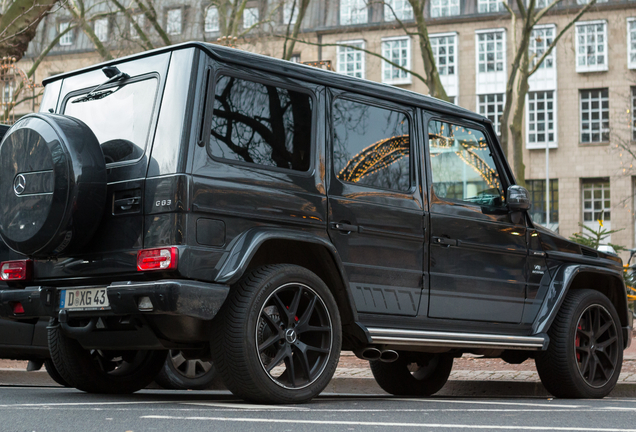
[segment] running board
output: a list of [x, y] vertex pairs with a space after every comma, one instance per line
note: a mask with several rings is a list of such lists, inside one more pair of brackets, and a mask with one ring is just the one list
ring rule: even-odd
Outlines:
[[549, 340], [548, 336], [544, 334], [529, 336], [496, 335], [490, 334], [460, 333], [395, 329], [377, 328], [367, 328], [373, 344], [394, 345], [428, 346], [437, 347], [472, 348], [490, 348], [524, 350], [546, 350]]

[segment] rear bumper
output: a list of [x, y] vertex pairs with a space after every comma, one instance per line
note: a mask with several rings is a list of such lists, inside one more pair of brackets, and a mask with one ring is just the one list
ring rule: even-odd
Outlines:
[[[139, 315], [159, 314], [185, 316], [206, 320], [210, 320], [215, 317], [229, 292], [229, 286], [224, 285], [185, 280], [162, 280], [151, 282], [117, 282], [107, 286], [107, 291], [110, 307], [106, 309], [101, 309], [82, 311], [68, 310], [69, 317], [92, 316]], [[66, 288], [41, 287], [29, 287], [23, 290], [6, 290], [0, 291], [0, 316], [15, 319], [27, 319], [39, 317], [59, 317], [60, 291]], [[152, 303], [152, 310], [140, 310], [138, 305], [141, 297], [148, 297]], [[21, 302], [25, 313], [13, 314], [13, 306], [14, 302]], [[86, 287], [71, 287], [68, 289], [81, 289]]]

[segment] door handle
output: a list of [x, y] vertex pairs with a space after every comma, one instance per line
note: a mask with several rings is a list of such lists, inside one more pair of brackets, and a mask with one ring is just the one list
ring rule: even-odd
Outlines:
[[447, 237], [433, 237], [432, 239], [434, 244], [436, 244], [448, 247], [451, 246], [457, 246], [459, 242], [458, 241], [458, 240], [446, 238]]
[[345, 222], [338, 222], [336, 223], [332, 223], [331, 225], [332, 229], [338, 230], [347, 233], [347, 234], [353, 232], [358, 232], [359, 227], [357, 225], [353, 225]]

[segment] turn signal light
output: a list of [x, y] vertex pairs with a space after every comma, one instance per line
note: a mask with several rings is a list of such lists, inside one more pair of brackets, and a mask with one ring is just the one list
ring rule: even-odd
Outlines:
[[2, 262], [0, 266], [0, 278], [5, 281], [23, 281], [30, 280], [32, 271], [32, 260], [18, 260], [16, 261], [12, 261]]
[[167, 270], [176, 269], [178, 261], [178, 248], [174, 247], [168, 248], [150, 249], [138, 251], [137, 266], [138, 271]]

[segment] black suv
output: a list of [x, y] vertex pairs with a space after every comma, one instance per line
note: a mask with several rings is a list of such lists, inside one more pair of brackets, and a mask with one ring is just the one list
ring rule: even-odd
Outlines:
[[467, 352], [518, 362], [533, 357], [547, 390], [560, 397], [603, 397], [613, 389], [621, 369], [623, 351], [631, 342], [632, 316], [628, 312], [620, 258], [569, 242], [530, 221], [528, 191], [518, 186], [504, 158], [491, 122], [482, 116], [426, 96], [301, 65], [204, 43], [188, 43], [129, 57], [47, 79], [40, 113], [20, 118], [0, 143], [0, 234], [7, 245], [27, 258], [1, 263], [0, 274], [12, 289], [1, 291], [0, 315], [14, 319], [50, 317], [49, 346], [55, 367], [70, 386], [92, 393], [134, 392], [150, 383], [164, 363], [167, 349], [179, 349], [186, 357], [213, 360], [229, 390], [250, 401], [283, 403], [308, 401], [328, 385], [343, 348], [371, 361], [371, 370], [382, 389], [397, 395], [432, 395], [446, 383], [455, 357]]

